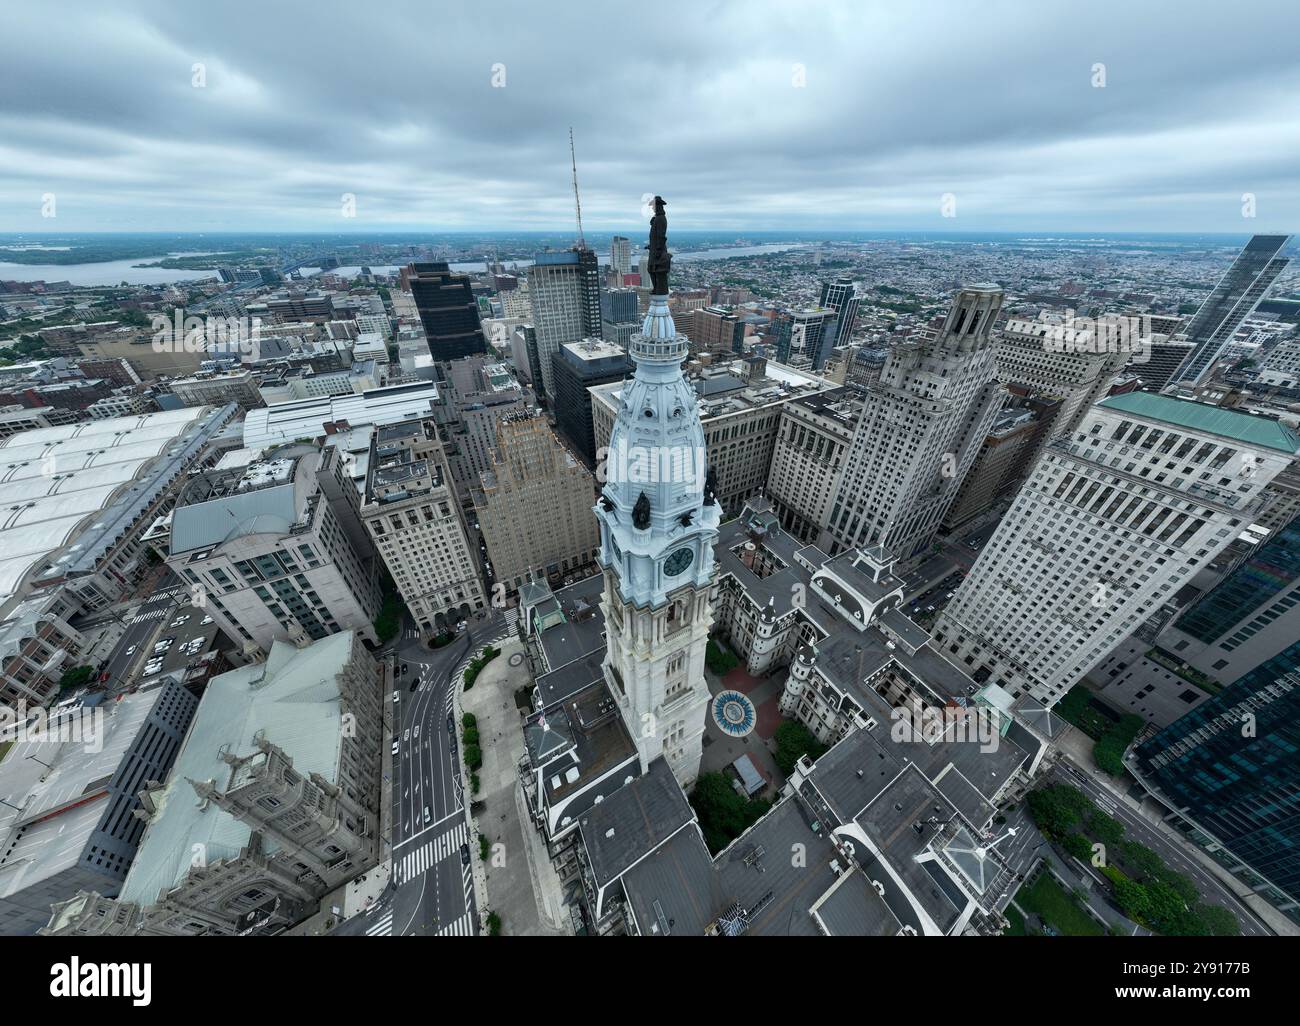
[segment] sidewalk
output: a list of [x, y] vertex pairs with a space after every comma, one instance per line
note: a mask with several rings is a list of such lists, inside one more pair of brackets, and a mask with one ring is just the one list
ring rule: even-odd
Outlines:
[[[502, 921], [503, 934], [552, 936], [568, 933], [563, 893], [543, 843], [528, 819], [517, 767], [525, 751], [521, 713], [515, 702], [515, 691], [532, 684], [521, 641], [509, 640], [495, 644], [502, 652], [484, 668], [470, 691], [466, 692], [454, 677], [458, 732], [465, 711], [476, 716], [484, 765], [478, 770], [480, 789], [469, 801], [482, 803], [478, 814], [468, 813], [477, 901], [481, 920], [485, 923], [488, 911], [495, 911]], [[478, 834], [486, 836], [490, 846], [487, 863], [479, 859]], [[468, 794], [470, 772], [463, 770]]]

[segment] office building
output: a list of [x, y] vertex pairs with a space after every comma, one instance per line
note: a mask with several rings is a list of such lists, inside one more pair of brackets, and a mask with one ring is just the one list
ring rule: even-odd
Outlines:
[[435, 423], [429, 418], [378, 427], [374, 431], [361, 518], [413, 618], [424, 632], [440, 631], [486, 606], [486, 596], [478, 570], [478, 557], [471, 544]]
[[1136, 777], [1169, 811], [1165, 820], [1203, 848], [1215, 861], [1293, 920], [1300, 924], [1300, 760], [1295, 756], [1300, 747], [1300, 641], [1292, 640], [1288, 647], [1133, 749], [1126, 762]]
[[744, 354], [745, 322], [733, 312], [717, 307], [706, 307], [689, 312], [685, 319], [691, 355], [696, 356], [702, 353], [711, 353], [725, 358]]
[[839, 344], [849, 344], [856, 322], [860, 298], [857, 294], [855, 284], [850, 278], [840, 277], [832, 281], [824, 283], [822, 287], [819, 306], [835, 310], [838, 316], [838, 334]]
[[845, 458], [862, 411], [862, 400], [849, 389], [841, 387], [793, 399], [782, 405], [767, 483], [766, 492], [784, 531], [807, 542], [815, 541], [828, 519]]
[[1168, 601], [1250, 524], [1265, 486], [1300, 450], [1300, 437], [1273, 420], [1151, 393], [1133, 392], [1101, 400], [1088, 411], [1074, 435], [1048, 447], [949, 605], [939, 614], [934, 633], [947, 652], [973, 670], [977, 682], [990, 678], [1017, 697], [1028, 693], [1049, 707]]
[[191, 377], [173, 379], [166, 384], [184, 406], [219, 405], [226, 402], [235, 402], [245, 411], [263, 405], [258, 379], [250, 370], [238, 370], [226, 372], [204, 372]]
[[359, 499], [341, 450], [304, 441], [271, 449], [247, 464], [217, 468], [192, 480], [182, 491], [172, 518], [167, 564], [189, 587], [199, 587], [207, 613], [250, 656], [269, 651], [274, 639], [303, 643], [349, 629], [372, 643], [376, 640], [373, 623], [380, 610], [380, 594], [372, 552], [358, 548], [356, 535], [346, 526], [356, 518]]
[[999, 412], [943, 521], [943, 530], [949, 532], [993, 510], [998, 500], [1016, 487], [1024, 476], [1044, 427], [1043, 422], [1035, 415], [1045, 407], [1040, 405], [1036, 408], [1009, 406]]
[[990, 332], [1003, 300], [1003, 291], [995, 285], [981, 285], [959, 290], [937, 337], [903, 343], [891, 350], [878, 383], [869, 390], [845, 466], [822, 547], [834, 551], [883, 545], [905, 562], [926, 553], [1003, 403], [1003, 391], [995, 377], [994, 352]]
[[839, 323], [837, 310], [818, 307], [781, 313], [776, 320], [775, 329], [776, 358], [778, 362], [802, 369], [818, 370], [825, 364], [839, 339]]
[[631, 245], [630, 240], [626, 237], [615, 235], [612, 240], [611, 249], [611, 267], [616, 274], [621, 276], [632, 272]]
[[1122, 370], [1135, 350], [1142, 349], [1142, 341], [1108, 329], [1107, 325], [1130, 327], [1131, 321], [1064, 318], [1058, 315], [1047, 315], [1035, 320], [1011, 318], [996, 337], [995, 355], [998, 380], [1009, 389], [1015, 388], [1042, 398], [1059, 399], [1027, 459], [1029, 466], [1036, 462], [1045, 447], [1056, 439], [1069, 436], [1094, 402], [1106, 395], [1116, 374]]
[[595, 491], [592, 475], [559, 442], [542, 417], [524, 415], [500, 421], [492, 468], [481, 478], [481, 494], [475, 510], [496, 581], [513, 594], [529, 581], [551, 579], [555, 581], [594, 562], [599, 542], [596, 519], [590, 510]]
[[549, 406], [554, 407], [553, 357], [563, 344], [601, 335], [601, 306], [599, 266], [594, 251], [575, 248], [561, 252], [546, 252], [537, 255], [529, 277], [529, 285], [542, 382], [541, 394], [545, 394]]
[[407, 270], [409, 289], [415, 301], [430, 353], [434, 361], [439, 362], [487, 352], [487, 344], [480, 323], [477, 301], [467, 275], [453, 273], [446, 262], [412, 263]]
[[1180, 334], [1178, 340], [1192, 343], [1193, 348], [1172, 379], [1172, 383], [1200, 384], [1208, 377], [1243, 323], [1253, 312], [1289, 260], [1278, 255], [1291, 238], [1287, 235], [1255, 235], [1249, 241]]
[[594, 470], [599, 459], [593, 422], [592, 397], [589, 388], [622, 381], [632, 371], [632, 364], [625, 349], [608, 341], [599, 339], [585, 339], [578, 342], [565, 344], [555, 353], [553, 374], [556, 391], [554, 409], [556, 427], [566, 442], [590, 470]]

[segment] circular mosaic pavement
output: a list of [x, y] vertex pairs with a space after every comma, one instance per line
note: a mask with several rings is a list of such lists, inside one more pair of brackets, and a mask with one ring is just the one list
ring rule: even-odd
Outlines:
[[723, 732], [733, 737], [744, 737], [753, 731], [756, 725], [756, 711], [751, 701], [742, 693], [732, 690], [726, 690], [715, 696], [711, 705], [712, 714], [716, 724]]

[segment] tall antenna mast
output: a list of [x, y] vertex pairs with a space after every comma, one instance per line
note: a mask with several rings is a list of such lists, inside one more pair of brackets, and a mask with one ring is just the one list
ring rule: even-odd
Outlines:
[[581, 209], [576, 171], [576, 160], [572, 126], [569, 130], [570, 140], [571, 160], [578, 238], [579, 247], [585, 248], [585, 240], [582, 227]]

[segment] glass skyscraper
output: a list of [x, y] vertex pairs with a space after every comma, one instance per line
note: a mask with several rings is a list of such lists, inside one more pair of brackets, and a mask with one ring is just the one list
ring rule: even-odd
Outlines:
[[[1218, 643], [1226, 653], [1232, 651], [1300, 602], [1300, 518], [1281, 529], [1251, 557], [1187, 610], [1175, 623], [1176, 629], [1208, 644]], [[1240, 621], [1257, 610], [1257, 614], [1244, 623]]]
[[453, 273], [446, 262], [418, 262], [410, 265], [407, 272], [411, 292], [424, 329], [431, 356], [438, 362], [450, 361], [461, 357], [485, 353], [489, 349], [482, 329], [477, 302], [467, 275]]
[[1191, 384], [1202, 382], [1231, 341], [1236, 331], [1255, 308], [1269, 287], [1289, 261], [1277, 255], [1289, 240], [1289, 235], [1254, 235], [1246, 245], [1211, 293], [1193, 316], [1181, 338], [1194, 344], [1193, 348], [1171, 380]]
[[1170, 820], [1222, 864], [1293, 919], [1300, 921], [1300, 644], [1299, 640], [1135, 748], [1128, 763], [1149, 791], [1178, 814]]

